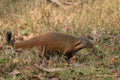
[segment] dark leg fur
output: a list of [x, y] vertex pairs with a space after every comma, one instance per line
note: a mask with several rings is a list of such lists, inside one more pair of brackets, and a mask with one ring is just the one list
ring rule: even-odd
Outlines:
[[68, 60], [74, 55], [72, 54], [74, 53], [70, 52], [65, 54], [66, 58], [66, 60]]
[[46, 51], [45, 56], [49, 61], [50, 57], [54, 57], [55, 55], [59, 55], [60, 56], [59, 52], [47, 52]]

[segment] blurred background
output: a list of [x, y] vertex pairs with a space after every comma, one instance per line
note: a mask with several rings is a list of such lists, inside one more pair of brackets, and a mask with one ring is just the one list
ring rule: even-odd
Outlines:
[[[92, 41], [96, 48], [97, 49], [96, 56], [93, 55], [85, 57], [86, 54], [93, 53], [89, 51], [91, 50], [82, 50], [81, 52], [82, 57], [76, 62], [81, 62], [79, 63], [84, 64], [85, 68], [81, 70], [75, 70], [72, 75], [69, 71], [65, 73], [61, 72], [56, 74], [57, 78], [56, 80], [70, 79], [71, 80], [75, 78], [75, 79], [86, 80], [92, 80], [96, 79], [101, 80], [119, 80], [120, 78], [120, 77], [114, 75], [120, 75], [120, 0], [0, 0], [0, 45], [3, 45], [6, 39], [5, 38], [5, 32], [10, 29], [13, 33], [14, 37], [17, 41], [25, 40], [32, 37], [39, 35], [46, 32], [59, 32], [66, 33], [78, 36], [82, 35], [86, 36]], [[19, 56], [16, 58], [15, 56], [12, 60], [9, 56], [5, 56], [6, 53], [11, 53], [7, 50], [3, 51], [3, 49], [0, 53], [0, 70], [4, 73], [0, 73], [0, 77], [1, 75], [3, 80], [4, 79], [8, 73], [22, 67], [23, 71], [30, 67], [30, 70], [28, 70], [28, 73], [24, 72], [21, 72], [22, 76], [22, 78], [21, 79], [21, 75], [16, 77], [10, 76], [10, 80], [24, 79], [27, 80], [33, 75], [32, 70], [34, 71], [36, 75], [41, 74], [45, 77], [47, 73], [43, 74], [31, 67], [32, 63], [37, 63], [34, 60], [36, 56], [30, 55], [29, 65], [20, 66], [21, 61], [19, 59], [23, 58], [22, 64], [26, 64], [27, 63], [23, 61], [26, 60], [26, 59], [22, 53], [22, 57]], [[64, 62], [60, 61], [62, 62], [54, 63], [54, 64], [59, 65], [61, 65], [57, 63], [61, 63], [62, 67], [63, 67]], [[49, 76], [53, 76], [56, 73], [52, 73], [47, 76], [50, 80]], [[33, 53], [28, 51], [23, 53]], [[96, 76], [96, 74], [101, 74], [100, 76]], [[15, 62], [14, 64], [14, 60], [17, 60], [17, 63]], [[85, 62], [80, 61], [83, 60], [85, 59]], [[68, 74], [67, 77], [63, 75]], [[17, 65], [16, 64], [19, 64], [19, 66]], [[102, 59], [101, 57], [102, 54]], [[33, 61], [35, 62], [30, 62]], [[12, 69], [11, 67], [12, 64]], [[90, 67], [90, 72], [89, 70]], [[24, 76], [22, 75], [25, 74]], [[108, 74], [107, 76], [105, 75]]]

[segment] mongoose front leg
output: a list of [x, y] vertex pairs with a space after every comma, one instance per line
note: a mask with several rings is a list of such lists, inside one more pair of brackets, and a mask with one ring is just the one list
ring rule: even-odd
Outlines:
[[66, 60], [69, 60], [73, 55], [73, 53], [72, 52], [68, 52], [66, 53], [65, 54]]

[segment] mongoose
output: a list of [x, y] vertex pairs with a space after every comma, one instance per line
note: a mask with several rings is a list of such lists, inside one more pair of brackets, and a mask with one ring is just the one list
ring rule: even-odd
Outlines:
[[11, 40], [11, 37], [12, 33], [10, 32], [11, 31], [7, 32], [7, 43], [12, 45], [13, 46], [15, 47], [13, 48], [18, 48], [27, 49], [31, 48], [36, 47], [40, 48], [42, 50], [45, 45], [45, 53], [58, 52], [62, 53], [66, 56], [67, 56], [68, 59], [72, 57], [73, 53], [74, 53], [84, 48], [92, 48], [93, 46], [93, 44], [85, 37], [80, 37], [74, 36], [67, 34], [62, 33], [54, 32], [45, 33], [41, 35], [28, 40], [23, 41], [19, 42], [13, 42], [15, 41]]

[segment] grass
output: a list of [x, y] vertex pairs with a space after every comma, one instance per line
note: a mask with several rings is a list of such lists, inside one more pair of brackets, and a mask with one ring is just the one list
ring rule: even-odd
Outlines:
[[[120, 1], [118, 0], [70, 0], [68, 1], [76, 2], [80, 2], [83, 4], [74, 6], [68, 5], [62, 5], [59, 7], [47, 2], [46, 0], [35, 0], [37, 1], [29, 0], [1, 0], [0, 7], [0, 39], [1, 43], [0, 44], [4, 49], [0, 51], [0, 79], [15, 80], [26, 80], [30, 79], [35, 80], [39, 79], [48, 80], [52, 79], [61, 80], [75, 80], [73, 79], [80, 80], [119, 80], [120, 78], [120, 23]], [[5, 38], [5, 33], [8, 29], [9, 30], [13, 31], [13, 35], [17, 42], [18, 41], [24, 40], [27, 38], [42, 34], [42, 33], [47, 32], [59, 32], [66, 33], [78, 36], [83, 35], [89, 37], [93, 43], [96, 48], [96, 52], [89, 49], [86, 49], [82, 50], [76, 54], [77, 56], [73, 62], [72, 64], [67, 63], [62, 56], [57, 55], [48, 60], [40, 56], [41, 51], [34, 49], [22, 51], [17, 51], [14, 49], [10, 48], [6, 48], [6, 45], [4, 45], [6, 39]], [[36, 64], [40, 65], [44, 65], [44, 67], [49, 68], [61, 68], [65, 69], [70, 67], [71, 68], [65, 71], [51, 72], [47, 72], [40, 69], [36, 66]], [[69, 0], [61, 0], [62, 3]], [[20, 72], [15, 74], [15, 72], [13, 71]], [[14, 72], [14, 74], [11, 73]]]

